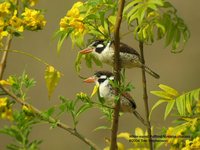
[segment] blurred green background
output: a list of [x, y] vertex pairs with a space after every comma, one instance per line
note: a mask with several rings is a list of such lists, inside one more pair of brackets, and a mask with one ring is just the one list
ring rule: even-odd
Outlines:
[[[49, 101], [44, 79], [44, 74], [45, 66], [28, 57], [24, 56], [20, 54], [10, 53], [8, 58], [8, 62], [6, 70], [5, 78], [13, 74], [21, 74], [25, 69], [37, 82], [36, 86], [31, 90], [29, 95], [30, 99], [28, 101], [35, 106], [42, 110], [46, 109], [51, 106], [56, 105], [59, 101], [58, 96], [62, 95], [71, 99], [75, 98], [76, 94], [81, 91], [90, 94], [92, 91], [93, 85], [89, 85], [82, 82], [75, 71], [74, 64], [78, 49], [72, 49], [70, 40], [64, 42], [59, 56], [56, 52], [56, 41], [52, 39], [54, 33], [59, 27], [60, 18], [64, 16], [71, 7], [75, 0], [70, 0], [48, 1], [40, 0], [37, 6], [38, 7], [46, 10], [46, 15], [47, 23], [46, 27], [43, 31], [33, 32], [26, 32], [22, 38], [14, 38], [11, 49], [20, 50], [25, 51], [41, 58], [54, 66], [64, 74], [50, 101]], [[148, 87], [148, 91], [158, 89], [158, 84], [162, 83], [170, 86], [180, 91], [188, 91], [200, 87], [200, 65], [199, 61], [200, 53], [199, 47], [200, 21], [200, 15], [199, 11], [200, 1], [195, 0], [185, 1], [178, 0], [180, 1], [171, 0], [170, 2], [177, 8], [179, 16], [183, 17], [191, 32], [191, 37], [183, 52], [179, 54], [172, 54], [169, 48], [164, 48], [164, 41], [158, 41], [149, 46], [145, 46], [145, 50], [146, 64], [158, 73], [161, 77], [158, 81], [147, 74]], [[50, 129], [48, 124], [43, 123], [35, 125], [30, 138], [37, 139], [42, 139], [41, 150], [67, 150], [65, 149], [72, 150], [80, 149], [84, 150], [89, 149], [83, 142], [63, 130], [58, 128]], [[109, 122], [100, 118], [102, 115], [100, 111], [94, 108], [82, 115], [77, 129], [84, 135], [93, 141], [102, 148], [106, 146], [104, 138], [110, 136], [110, 132], [106, 130], [93, 131], [97, 126], [110, 124]], [[135, 88], [131, 93], [135, 100], [138, 106], [138, 110], [144, 117], [144, 109], [142, 97], [141, 69], [129, 69], [127, 72], [127, 81], [131, 81]], [[132, 114], [124, 114], [120, 119], [119, 132], [129, 132], [133, 134], [136, 127], [140, 127], [146, 129], [136, 119]], [[160, 130], [163, 126], [170, 126], [172, 119], [163, 120], [164, 109], [164, 105], [153, 112], [152, 123], [156, 131]], [[121, 40], [130, 45], [136, 49], [138, 49], [138, 42], [133, 40], [133, 36], [129, 35]], [[85, 67], [83, 62], [81, 73], [84, 76], [91, 76], [93, 72], [102, 68], [94, 67], [92, 70]], [[7, 143], [11, 142], [10, 138], [4, 135], [0, 135], [0, 149], [4, 150]], [[69, 125], [73, 125], [69, 115], [67, 115], [62, 117], [63, 122]], [[157, 98], [149, 93], [150, 108], [156, 102]], [[111, 70], [111, 67], [105, 65], [103, 69]], [[2, 127], [6, 121], [0, 120], [0, 126]], [[124, 141], [128, 147], [132, 146], [128, 142]]]

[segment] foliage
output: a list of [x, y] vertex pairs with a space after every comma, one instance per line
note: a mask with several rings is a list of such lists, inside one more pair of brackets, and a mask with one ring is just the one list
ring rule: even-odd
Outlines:
[[[9, 85], [11, 89], [11, 90], [14, 93], [23, 100], [25, 101], [27, 98], [27, 94], [29, 89], [35, 85], [35, 80], [28, 77], [28, 76], [25, 71], [24, 71], [21, 76], [17, 76], [15, 75], [9, 76], [7, 80], [1, 80], [1, 85]], [[11, 99], [6, 96], [0, 98], [0, 112], [1, 118], [11, 120], [13, 120], [13, 111], [12, 108], [14, 103], [15, 105], [15, 101]]]
[[77, 98], [75, 100], [71, 100], [64, 98], [66, 97], [60, 96], [61, 103], [59, 107], [59, 111], [58, 115], [59, 115], [66, 112], [66, 113], [70, 113], [73, 120], [73, 125], [75, 129], [79, 121], [77, 120], [79, 120], [79, 116], [84, 112], [93, 106], [92, 105], [92, 104], [89, 97], [85, 94], [83, 93], [79, 93], [78, 95], [77, 93]]
[[14, 142], [14, 143], [7, 145], [7, 149], [12, 150], [35, 150], [39, 148], [39, 145], [43, 142], [40, 140], [36, 140], [30, 141], [29, 139], [30, 133], [34, 124], [35, 124], [38, 122], [35, 118], [31, 116], [27, 116], [26, 112], [22, 111], [15, 111], [13, 114], [13, 118], [12, 125], [8, 126], [6, 126], [2, 129], [0, 129], [0, 133], [2, 133], [7, 135], [13, 138]]
[[186, 25], [183, 20], [179, 17], [177, 15], [177, 11], [172, 4], [164, 0], [150, 0], [146, 1], [142, 0], [136, 0], [132, 1], [129, 1], [124, 10], [124, 15], [126, 18], [131, 29], [133, 26], [133, 30], [134, 36], [137, 40], [142, 41], [148, 43], [153, 43], [156, 39], [160, 39], [165, 38], [165, 46], [172, 45], [172, 52], [180, 52], [184, 49], [182, 47], [179, 51], [179, 48], [181, 43], [185, 44], [189, 38], [190, 34]]
[[[165, 47], [171, 45], [171, 52], [176, 53], [181, 52], [183, 49], [190, 36], [190, 33], [186, 25], [183, 20], [177, 15], [177, 11], [175, 7], [170, 3], [164, 0], [129, 0], [126, 4], [123, 15], [123, 19], [127, 24], [129, 28], [127, 32], [133, 33], [135, 39], [143, 42], [147, 44], [152, 44], [155, 40], [159, 40], [165, 38]], [[56, 37], [58, 37], [58, 44], [57, 49], [59, 53], [61, 48], [61, 47], [65, 39], [71, 38], [72, 43], [80, 48], [83, 48], [85, 39], [89, 39], [87, 43], [89, 43], [95, 39], [113, 40], [112, 39], [113, 28], [115, 23], [116, 18], [117, 2], [110, 0], [89, 0], [85, 2], [79, 1], [73, 5], [71, 9], [67, 13], [60, 21], [60, 29], [56, 33]], [[75, 65], [77, 72], [79, 72], [81, 68], [80, 66], [82, 58], [86, 60], [86, 64], [90, 69], [92, 66], [92, 62], [99, 66], [99, 62], [93, 57], [89, 54], [87, 56], [78, 53]]]
[[[1, 97], [0, 100], [0, 114], [2, 119], [8, 119], [12, 125], [8, 126], [4, 126], [4, 128], [0, 130], [0, 133], [6, 134], [14, 139], [14, 143], [7, 145], [7, 149], [14, 150], [23, 150], [27, 149], [32, 150], [38, 149], [39, 144], [41, 144], [41, 140], [36, 140], [30, 141], [29, 138], [30, 133], [34, 124], [38, 123], [38, 119], [34, 115], [30, 108], [24, 105], [22, 106], [21, 110], [16, 110], [14, 106], [15, 102], [13, 99], [7, 96], [5, 97]], [[6, 85], [10, 87], [11, 91], [12, 91], [20, 98], [25, 101], [27, 98], [27, 93], [29, 89], [35, 85], [35, 80], [29, 77], [25, 71], [24, 71], [21, 76], [14, 75], [10, 76], [9, 76], [7, 80], [1, 80], [1, 85]]]
[[[166, 102], [167, 104], [165, 110], [164, 120], [169, 115], [173, 108], [174, 108], [176, 115], [179, 118], [174, 120], [176, 125], [173, 127], [169, 127], [166, 131], [167, 140], [167, 143], [171, 145], [172, 148], [181, 149], [186, 149], [192, 145], [197, 147], [199, 143], [198, 139], [199, 135], [200, 123], [200, 116], [199, 118], [200, 111], [199, 107], [200, 101], [200, 89], [196, 89], [192, 91], [187, 92], [181, 95], [180, 96], [179, 92], [172, 88], [168, 86], [161, 84], [158, 86], [163, 90], [161, 91], [151, 91], [151, 93], [162, 99], [160, 99], [156, 102], [152, 108], [151, 112], [162, 103]], [[193, 145], [193, 141], [195, 141], [194, 145]]]
[[24, 31], [25, 30], [35, 31], [43, 29], [46, 24], [46, 20], [45, 19], [42, 11], [37, 9], [38, 10], [31, 8], [36, 5], [36, 0], [21, 0], [21, 5], [19, 5], [18, 0], [1, 0], [0, 3], [0, 48], [4, 47], [3, 46], [3, 42], [2, 42], [4, 38], [11, 34], [15, 36], [20, 36]]
[[[199, 99], [200, 89], [197, 89], [186, 93], [181, 95], [179, 95], [178, 91], [168, 86], [161, 84], [158, 86], [163, 90], [161, 91], [151, 91], [151, 93], [161, 98], [156, 102], [152, 108], [151, 112], [158, 106], [162, 103], [166, 102], [167, 103], [165, 111], [164, 119], [166, 119], [166, 118], [172, 110], [175, 107], [178, 113], [179, 113], [178, 115], [182, 117], [187, 117], [193, 115], [194, 113], [192, 110], [196, 105]], [[173, 105], [176, 104], [176, 107]]]
[[[39, 145], [41, 144], [41, 140], [35, 140], [31, 141], [29, 138], [31, 131], [34, 125], [42, 121], [46, 121], [54, 127], [60, 127], [74, 135], [94, 149], [91, 143], [77, 131], [77, 126], [81, 115], [88, 110], [92, 108], [100, 109], [103, 115], [101, 118], [105, 118], [111, 122], [113, 117], [113, 108], [106, 104], [106, 100], [102, 98], [98, 95], [98, 101], [93, 101], [93, 95], [99, 90], [96, 85], [90, 97], [82, 92], [78, 93], [74, 99], [70, 99], [63, 96], [59, 97], [60, 103], [41, 112], [27, 103], [28, 99], [28, 92], [31, 87], [35, 86], [35, 80], [29, 77], [25, 70], [20, 76], [14, 75], [10, 75], [7, 80], [0, 80], [1, 95], [0, 100], [0, 119], [5, 119], [9, 120], [11, 125], [0, 129], [0, 133], [6, 134], [14, 139], [14, 143], [7, 145], [7, 149], [18, 150], [32, 150], [39, 149]], [[127, 33], [121, 33], [121, 39], [128, 33], [132, 33], [134, 39], [147, 44], [153, 44], [156, 40], [165, 39], [165, 47], [171, 46], [171, 52], [177, 53], [182, 51], [190, 36], [190, 33], [183, 19], [178, 16], [176, 8], [170, 3], [165, 0], [127, 0], [125, 6], [123, 16], [123, 24], [128, 26]], [[118, 6], [118, 1], [108, 0], [88, 0], [84, 2], [82, 1], [77, 1], [60, 21], [60, 27], [55, 35], [58, 39], [57, 50], [59, 54], [63, 43], [67, 39], [71, 39], [73, 47], [83, 48], [96, 39], [113, 40], [112, 35], [114, 31]], [[173, 126], [166, 128], [162, 133], [167, 144], [173, 148], [182, 150], [193, 149], [200, 146], [200, 141], [199, 137], [200, 131], [200, 120], [199, 116], [200, 112], [200, 89], [198, 89], [181, 94], [175, 89], [161, 83], [158, 87], [162, 90], [150, 92], [160, 98], [152, 107], [150, 117], [155, 108], [159, 106], [163, 103], [167, 103], [164, 115], [164, 120], [174, 112], [176, 116]], [[10, 44], [13, 36], [18, 37], [22, 35], [25, 30], [32, 31], [36, 31], [44, 29], [46, 22], [43, 10], [34, 8], [38, 0], [0, 0], [0, 50], [5, 53], [9, 53]], [[49, 98], [51, 97], [60, 80], [62, 73], [41, 59], [23, 52], [18, 52], [33, 58], [38, 61], [43, 63], [46, 67], [44, 78], [45, 78]], [[147, 133], [140, 128], [135, 128], [135, 132], [134, 136], [127, 132], [118, 133], [118, 140], [121, 138], [127, 140], [132, 145], [128, 150], [139, 149], [148, 149]], [[82, 60], [84, 59], [87, 67], [92, 68], [94, 63], [98, 66], [102, 66], [101, 62], [91, 54], [84, 55], [77, 52], [77, 57], [75, 61], [76, 72], [80, 73]], [[133, 88], [131, 83], [126, 83], [125, 71], [120, 74], [121, 85], [115, 81], [110, 81], [111, 85], [119, 90], [119, 94], [115, 98], [116, 103], [119, 99], [120, 95], [125, 92], [130, 92]], [[60, 124], [60, 116], [70, 114], [73, 121], [73, 128]], [[110, 126], [103, 125], [96, 127], [95, 131], [101, 129], [107, 129], [111, 130]], [[125, 145], [121, 142], [117, 142], [118, 149], [125, 150]], [[16, 101], [22, 104], [22, 108], [15, 110], [15, 105]], [[106, 139], [107, 146], [104, 150], [110, 149], [110, 140]], [[164, 143], [154, 145], [155, 149]], [[4, 70], [5, 68], [0, 63], [0, 69]], [[180, 136], [188, 138], [185, 140], [181, 139]], [[4, 87], [8, 87], [8, 92], [5, 91]], [[10, 37], [10, 42], [5, 43], [7, 37], [8, 42]], [[9, 92], [13, 92], [14, 96], [9, 94]]]

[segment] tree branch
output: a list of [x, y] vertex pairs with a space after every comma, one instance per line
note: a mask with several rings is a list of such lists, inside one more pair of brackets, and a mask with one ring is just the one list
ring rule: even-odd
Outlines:
[[[123, 9], [124, 9], [125, 0], [119, 0], [118, 2], [119, 4], [116, 21], [114, 32], [114, 44], [115, 48], [114, 57], [114, 71], [115, 77], [119, 84], [120, 87], [120, 73], [121, 69], [120, 56], [119, 50], [120, 42], [120, 29], [122, 18]], [[120, 98], [117, 103], [115, 105], [114, 114], [112, 124], [111, 142], [110, 150], [116, 150], [117, 148], [117, 136], [118, 128], [119, 118], [120, 102]], [[119, 90], [117, 89], [115, 94], [118, 95], [119, 95]]]
[[47, 119], [46, 115], [45, 117], [41, 111], [30, 104], [26, 102], [22, 99], [18, 97], [13, 93], [6, 88], [4, 86], [0, 85], [0, 88], [18, 103], [22, 105], [22, 106], [26, 106], [28, 108], [36, 115], [43, 120], [53, 124], [56, 124], [57, 126], [58, 127], [65, 130], [66, 131], [80, 139], [82, 141], [93, 149], [96, 150], [100, 150], [95, 144], [88, 139], [86, 138], [77, 131], [76, 129], [72, 128], [65, 124], [59, 121], [58, 121], [52, 117], [48, 117]]
[[8, 55], [8, 49], [10, 48], [12, 40], [12, 36], [10, 33], [7, 38], [7, 40], [5, 46], [4, 51], [2, 55], [2, 57], [0, 63], [0, 79], [4, 78], [3, 77], [4, 71], [5, 71], [6, 63]]
[[[149, 119], [149, 110], [148, 101], [147, 86], [146, 77], [144, 65], [143, 65], [142, 70], [142, 75], [143, 91], [143, 97], [145, 108], [146, 117], [146, 121], [148, 126], [147, 127], [149, 142], [149, 146], [150, 150], [153, 150], [153, 145], [151, 135], [152, 137], [151, 129], [151, 125]], [[142, 64], [146, 64], [145, 63], [144, 54], [143, 42], [140, 41], [139, 44], [140, 52], [141, 56], [141, 60]]]

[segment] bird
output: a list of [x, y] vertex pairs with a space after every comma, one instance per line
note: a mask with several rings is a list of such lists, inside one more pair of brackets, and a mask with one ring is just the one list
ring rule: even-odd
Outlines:
[[[113, 109], [115, 98], [115, 89], [110, 82], [114, 81], [114, 77], [113, 73], [109, 71], [104, 71], [104, 70], [102, 71], [98, 71], [94, 73], [94, 75], [85, 79], [84, 82], [89, 83], [94, 83], [98, 86], [98, 90], [100, 98], [104, 98], [107, 105], [112, 107]], [[120, 111], [126, 113], [126, 112], [131, 113], [133, 113], [141, 122], [143, 124], [146, 126], [147, 126], [147, 123], [146, 122], [136, 110], [136, 104], [134, 100], [131, 95], [127, 92], [122, 92], [120, 98]]]
[[[82, 54], [86, 54], [90, 53], [95, 57], [101, 61], [103, 63], [113, 66], [114, 60], [114, 41], [99, 40], [95, 40], [86, 48], [80, 51], [78, 52]], [[144, 64], [142, 63], [140, 54], [133, 48], [128, 45], [124, 43], [120, 42], [119, 48], [120, 54], [121, 67], [124, 68], [134, 68], [132, 67], [144, 68], [146, 72], [150, 74], [152, 76], [158, 79], [160, 76]]]

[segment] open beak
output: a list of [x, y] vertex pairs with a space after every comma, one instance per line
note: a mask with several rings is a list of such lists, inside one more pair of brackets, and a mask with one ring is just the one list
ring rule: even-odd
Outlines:
[[89, 47], [87, 48], [82, 50], [78, 53], [84, 54], [91, 53], [93, 50], [93, 48]]
[[84, 80], [84, 82], [89, 83], [95, 83], [96, 80], [94, 76], [90, 77]]
[[[95, 83], [96, 79], [93, 75], [92, 77], [90, 77], [84, 80], [84, 82], [89, 83]], [[93, 89], [92, 94], [91, 93], [90, 97], [93, 97], [98, 90], [99, 86], [100, 85], [95, 85]]]

